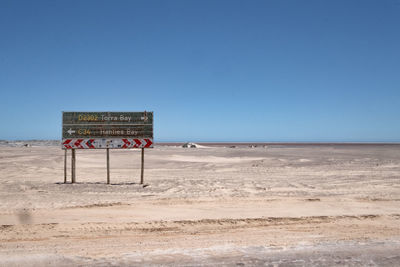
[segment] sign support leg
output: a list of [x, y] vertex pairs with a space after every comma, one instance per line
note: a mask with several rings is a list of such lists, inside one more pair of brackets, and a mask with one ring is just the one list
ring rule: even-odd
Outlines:
[[144, 182], [144, 148], [142, 148], [141, 153], [141, 179], [140, 184], [143, 184]]
[[64, 158], [64, 183], [68, 182], [67, 181], [67, 149], [65, 149]]
[[75, 153], [75, 149], [72, 149], [71, 166], [71, 182], [74, 183], [76, 182], [75, 172], [76, 168], [75, 161], [76, 163]]
[[106, 151], [107, 157], [106, 155], [107, 163], [107, 184], [110, 184], [110, 169], [109, 154], [109, 148], [107, 148]]

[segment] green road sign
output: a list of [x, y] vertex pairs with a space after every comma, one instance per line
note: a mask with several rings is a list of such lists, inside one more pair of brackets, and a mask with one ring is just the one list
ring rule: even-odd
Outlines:
[[153, 139], [153, 112], [63, 112], [62, 139], [80, 138], [148, 138]]

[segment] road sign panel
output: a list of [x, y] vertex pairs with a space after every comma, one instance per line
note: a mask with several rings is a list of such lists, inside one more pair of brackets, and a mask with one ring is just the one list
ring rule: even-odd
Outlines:
[[82, 149], [99, 148], [144, 148], [153, 147], [153, 112], [145, 112], [63, 112], [63, 125], [62, 129], [63, 149], [73, 149], [78, 148]]
[[116, 138], [98, 139], [94, 138], [90, 139], [86, 138], [72, 138], [70, 139], [63, 139], [62, 146], [63, 149], [86, 149], [109, 148], [119, 148], [123, 149], [132, 148], [153, 148], [153, 140], [150, 138]]
[[145, 125], [143, 124], [153, 125], [153, 112], [63, 112], [63, 125], [78, 124], [92, 124], [96, 125], [101, 124], [101, 125], [120, 124], [138, 124]]

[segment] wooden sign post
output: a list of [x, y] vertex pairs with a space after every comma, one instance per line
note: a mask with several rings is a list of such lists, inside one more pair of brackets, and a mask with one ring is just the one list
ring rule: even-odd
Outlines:
[[144, 148], [142, 148], [141, 153], [141, 177], [140, 184], [143, 184], [144, 182]]
[[75, 183], [76, 181], [76, 175], [75, 170], [76, 172], [76, 162], [75, 153], [75, 149], [72, 149], [71, 158], [71, 183]]
[[64, 170], [64, 183], [66, 183], [67, 169], [66, 170], [67, 158], [67, 150], [71, 150], [71, 182], [76, 183], [76, 166], [75, 149], [106, 149], [107, 173], [107, 184], [110, 184], [110, 162], [109, 149], [124, 149], [141, 148], [141, 169], [140, 184], [144, 184], [144, 148], [153, 148], [153, 112], [145, 112], [62, 112], [63, 121], [62, 130], [62, 149], [65, 149]]
[[67, 183], [67, 150], [65, 150], [64, 157], [64, 183]]
[[110, 169], [109, 154], [109, 148], [106, 149], [107, 153], [106, 152], [107, 156], [106, 159], [107, 157], [107, 184], [110, 184]]

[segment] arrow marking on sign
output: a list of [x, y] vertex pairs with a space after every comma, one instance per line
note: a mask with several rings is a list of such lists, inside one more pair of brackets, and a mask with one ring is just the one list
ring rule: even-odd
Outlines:
[[153, 142], [149, 139], [143, 139], [146, 141], [146, 145], [143, 147], [146, 148], [151, 147], [152, 143]]
[[125, 144], [121, 147], [124, 148], [128, 148], [131, 143], [127, 140], [129, 139], [122, 139], [122, 140], [124, 143]]
[[80, 148], [84, 148], [81, 144], [81, 142], [85, 139], [77, 139], [75, 143], [74, 144], [75, 147]]
[[65, 140], [63, 144], [65, 148], [70, 149], [72, 149], [71, 145], [68, 144], [71, 142], [71, 139], [66, 139], [68, 140]]
[[70, 136], [71, 134], [76, 132], [77, 131], [73, 130], [71, 128], [67, 131], [69, 134]]
[[94, 148], [93, 143], [95, 139], [91, 139], [87, 141], [86, 144], [89, 148], [94, 149], [95, 147]]
[[141, 145], [142, 144], [140, 140], [138, 139], [133, 139], [133, 140], [136, 144], [132, 147], [137, 148], [139, 148]]

